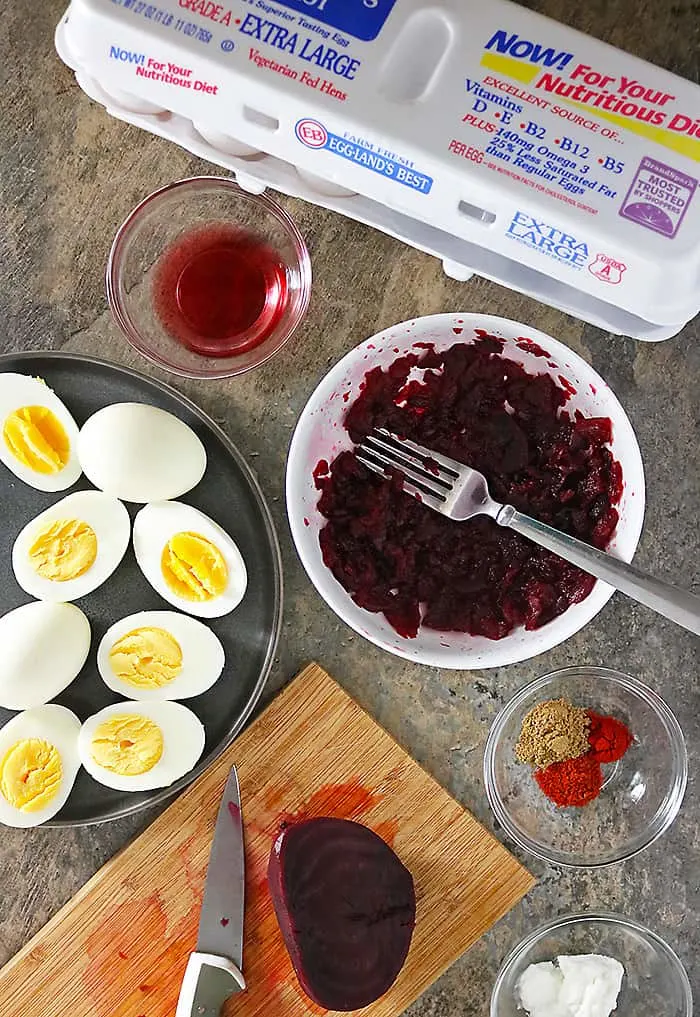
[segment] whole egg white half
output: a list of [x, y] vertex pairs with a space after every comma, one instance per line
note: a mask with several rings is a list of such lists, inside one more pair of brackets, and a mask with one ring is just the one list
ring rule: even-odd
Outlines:
[[[38, 599], [55, 602], [72, 601], [93, 592], [114, 572], [125, 554], [130, 538], [130, 520], [126, 508], [120, 501], [99, 491], [81, 491], [67, 496], [31, 520], [20, 532], [14, 543], [12, 554], [13, 570], [18, 583], [28, 594]], [[87, 524], [95, 533], [97, 540], [97, 555], [93, 564], [85, 573], [75, 578], [59, 581], [38, 575], [30, 559], [30, 550], [42, 530], [49, 524], [73, 519]]]
[[127, 502], [144, 503], [177, 498], [198, 484], [205, 472], [207, 461], [204, 445], [192, 429], [180, 419], [167, 411], [147, 404], [133, 403], [116, 403], [102, 408], [89, 418], [80, 431], [78, 452], [83, 471], [96, 488]]
[[[206, 625], [192, 617], [172, 611], [143, 611], [125, 617], [110, 627], [98, 646], [97, 663], [100, 674], [106, 685], [113, 691], [132, 700], [143, 701], [179, 700], [198, 696], [211, 687], [221, 675], [225, 661], [224, 649], [219, 639]], [[182, 652], [182, 670], [166, 684], [146, 688], [140, 683], [124, 679], [115, 672], [110, 656], [112, 648], [124, 646], [124, 638], [145, 628], [165, 631], [176, 641]], [[138, 657], [134, 668], [148, 669], [142, 657]]]
[[[8, 826], [27, 828], [39, 825], [54, 817], [64, 805], [71, 791], [80, 766], [78, 747], [78, 738], [80, 730], [80, 721], [69, 709], [55, 704], [47, 704], [18, 714], [0, 729], [0, 822]], [[34, 739], [47, 743], [57, 751], [61, 766], [61, 778], [55, 795], [45, 807], [36, 811], [20, 809], [10, 804], [2, 790], [4, 765], [18, 743]]]
[[[119, 791], [145, 791], [168, 786], [190, 771], [196, 764], [202, 754], [205, 743], [205, 734], [203, 726], [195, 714], [185, 706], [175, 702], [142, 702], [126, 701], [106, 707], [86, 720], [82, 726], [78, 740], [78, 749], [81, 762], [88, 773], [99, 783]], [[103, 723], [126, 715], [132, 717], [146, 718], [154, 723], [161, 731], [163, 742], [163, 754], [148, 772], [132, 776], [125, 776], [99, 765], [93, 757], [92, 742], [96, 732]]]
[[[55, 492], [67, 489], [78, 480], [82, 473], [78, 455], [78, 427], [72, 415], [58, 396], [40, 379], [16, 373], [0, 373], [0, 461], [21, 480], [36, 489], [47, 492]], [[36, 451], [36, 463], [43, 463], [48, 472], [32, 467], [20, 459], [8, 441], [9, 433], [6, 429], [9, 418], [28, 408], [42, 408], [51, 414], [60, 427], [67, 442], [67, 458], [62, 466], [51, 462], [52, 439], [41, 423], [38, 429], [31, 425], [28, 437], [30, 444]]]
[[83, 667], [89, 651], [91, 639], [90, 623], [84, 613], [73, 604], [35, 601], [17, 608], [0, 617], [0, 706], [12, 710], [27, 710], [47, 703], [61, 693], [75, 678]]
[[[133, 542], [137, 562], [145, 577], [156, 591], [171, 605], [186, 613], [205, 618], [220, 617], [233, 611], [243, 598], [247, 587], [247, 570], [242, 555], [232, 538], [208, 516], [191, 506], [177, 501], [167, 501], [147, 505], [138, 512], [134, 521]], [[197, 601], [181, 596], [167, 584], [162, 567], [163, 552], [171, 538], [181, 532], [196, 533], [216, 547], [225, 561], [228, 574], [226, 587], [221, 594], [211, 600]]]

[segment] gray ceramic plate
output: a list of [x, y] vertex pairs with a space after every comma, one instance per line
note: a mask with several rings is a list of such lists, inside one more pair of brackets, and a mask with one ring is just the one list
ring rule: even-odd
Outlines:
[[[49, 826], [83, 825], [121, 817], [161, 801], [183, 788], [208, 767], [244, 726], [260, 696], [273, 661], [281, 620], [282, 579], [279, 547], [269, 512], [256, 480], [238, 451], [216, 424], [187, 399], [169, 387], [130, 370], [96, 359], [61, 353], [27, 353], [0, 355], [0, 372], [17, 372], [41, 377], [62, 398], [80, 426], [94, 412], [107, 404], [124, 401], [149, 403], [172, 412], [193, 428], [207, 448], [208, 466], [201, 484], [181, 498], [211, 516], [236, 540], [248, 567], [249, 583], [244, 600], [232, 614], [211, 621], [211, 626], [224, 644], [227, 662], [223, 675], [209, 691], [185, 702], [199, 717], [206, 730], [206, 748], [196, 768], [167, 789], [141, 793], [116, 792], [95, 782], [81, 769], [68, 802]], [[131, 546], [119, 568], [101, 588], [75, 603], [88, 615], [92, 628], [92, 647], [83, 670], [57, 701], [73, 710], [82, 719], [121, 698], [106, 688], [96, 669], [96, 647], [108, 627], [117, 619], [139, 610], [171, 608], [153, 590], [138, 569]], [[69, 491], [48, 495], [27, 486], [0, 464], [0, 504], [3, 516], [0, 537], [0, 615], [31, 600], [17, 585], [11, 566], [11, 550], [16, 534], [29, 519], [73, 490], [90, 487], [84, 477]], [[13, 715], [0, 708], [0, 727]], [[140, 506], [128, 505], [132, 518]]]

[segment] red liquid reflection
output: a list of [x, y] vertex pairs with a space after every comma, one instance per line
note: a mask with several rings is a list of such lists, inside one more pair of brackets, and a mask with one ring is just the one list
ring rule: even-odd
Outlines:
[[181, 237], [165, 251], [156, 265], [152, 293], [155, 314], [169, 335], [197, 354], [213, 357], [236, 355], [256, 347], [273, 333], [285, 311], [289, 294], [286, 269], [279, 255], [256, 235], [234, 225], [221, 223], [195, 229]]

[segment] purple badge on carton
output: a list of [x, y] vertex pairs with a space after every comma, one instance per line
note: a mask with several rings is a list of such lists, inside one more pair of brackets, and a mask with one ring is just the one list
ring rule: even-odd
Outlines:
[[689, 175], [650, 157], [645, 156], [642, 160], [620, 209], [620, 216], [670, 238], [675, 238], [699, 182]]

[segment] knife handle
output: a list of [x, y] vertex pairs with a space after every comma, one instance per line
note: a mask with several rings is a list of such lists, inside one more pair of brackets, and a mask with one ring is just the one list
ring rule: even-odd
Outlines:
[[220, 1011], [227, 998], [234, 993], [246, 989], [246, 983], [240, 970], [227, 958], [216, 955], [193, 952], [189, 958], [179, 996], [175, 1017], [219, 1017]]

